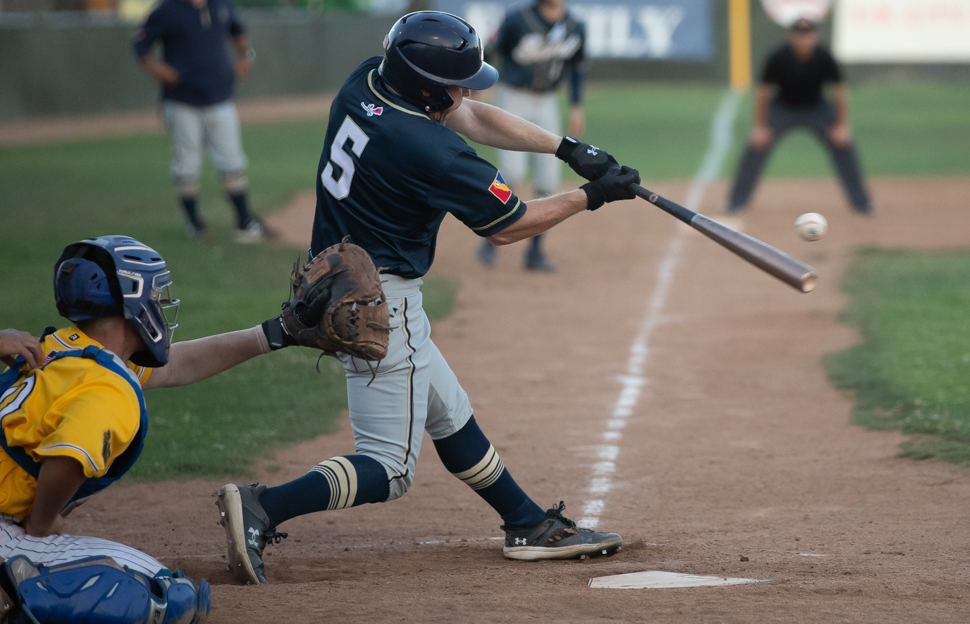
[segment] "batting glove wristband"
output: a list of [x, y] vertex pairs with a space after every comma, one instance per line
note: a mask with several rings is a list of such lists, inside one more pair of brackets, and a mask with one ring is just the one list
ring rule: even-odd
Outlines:
[[637, 170], [625, 166], [621, 167], [613, 167], [597, 180], [585, 184], [580, 187], [587, 195], [588, 204], [587, 209], [593, 211], [607, 203], [619, 200], [633, 199], [636, 195], [630, 187], [634, 184], [640, 184], [640, 176]]
[[591, 145], [580, 142], [570, 137], [564, 137], [561, 142], [556, 152], [556, 157], [565, 162], [579, 175], [585, 179], [592, 181], [598, 179], [613, 167], [618, 167], [618, 162], [614, 157], [605, 151]]
[[299, 344], [285, 329], [282, 322], [282, 317], [277, 317], [264, 321], [261, 326], [272, 351]]

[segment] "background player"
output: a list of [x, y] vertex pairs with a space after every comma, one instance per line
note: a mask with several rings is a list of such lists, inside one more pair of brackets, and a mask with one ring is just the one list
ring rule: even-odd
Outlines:
[[[385, 40], [385, 55], [364, 61], [350, 76], [333, 102], [317, 178], [317, 207], [310, 254], [314, 255], [348, 237], [370, 254], [376, 266], [385, 267], [385, 290], [392, 328], [387, 356], [372, 373], [373, 364], [341, 354], [347, 382], [349, 407], [357, 454], [325, 460], [302, 477], [277, 487], [225, 485], [217, 501], [227, 533], [231, 568], [241, 582], [266, 582], [262, 556], [267, 541], [281, 537], [275, 528], [290, 518], [309, 513], [393, 500], [405, 494], [413, 481], [424, 430], [428, 432], [445, 467], [474, 490], [501, 515], [506, 533], [504, 553], [507, 558], [529, 560], [575, 557], [619, 549], [621, 536], [584, 529], [562, 516], [563, 504], [545, 512], [521, 490], [475, 421], [468, 397], [430, 337], [430, 324], [422, 308], [421, 279], [433, 263], [436, 234], [445, 215], [451, 213], [480, 236], [502, 246], [539, 234], [569, 217], [614, 200], [634, 197], [628, 186], [640, 178], [635, 170], [619, 168], [607, 153], [553, 134], [492, 106], [465, 98], [471, 90], [489, 89], [497, 79], [497, 71], [482, 61], [481, 43], [475, 30], [461, 19], [441, 12], [418, 12], [399, 19]], [[455, 133], [496, 148], [559, 155], [581, 174], [597, 179], [578, 190], [525, 204], [504, 184], [501, 174]]]
[[[788, 43], [776, 50], [768, 57], [755, 99], [755, 118], [750, 140], [739, 165], [725, 209], [726, 213], [738, 212], [746, 207], [770, 152], [782, 135], [793, 128], [804, 127], [813, 131], [828, 149], [835, 163], [842, 183], [855, 211], [865, 214], [874, 212], [864, 184], [848, 121], [848, 97], [840, 69], [830, 52], [819, 44], [816, 24], [802, 17], [791, 26]], [[834, 106], [823, 98], [822, 88], [829, 83], [833, 84]]]
[[[246, 38], [243, 24], [231, 0], [162, 0], [135, 35], [134, 50], [146, 72], [162, 85], [162, 110], [164, 121], [172, 139], [171, 175], [187, 218], [186, 233], [189, 238], [208, 235], [207, 227], [198, 212], [198, 199], [204, 147], [218, 172], [222, 185], [236, 211], [236, 241], [242, 243], [260, 242], [265, 236], [264, 226], [250, 213], [246, 176], [247, 159], [242, 148], [239, 118], [232, 99], [235, 79], [248, 76], [255, 55]], [[158, 61], [150, 54], [156, 41], [161, 41], [164, 61]], [[236, 62], [230, 59], [226, 48], [231, 38], [237, 52]]]
[[[24, 332], [0, 330], [0, 358], [12, 368], [0, 376], [0, 557], [7, 562], [0, 581], [0, 621], [23, 606], [44, 622], [104, 621], [127, 622], [201, 623], [209, 615], [209, 585], [174, 574], [153, 558], [133, 548], [102, 539], [63, 534], [64, 513], [124, 475], [139, 457], [147, 430], [147, 412], [141, 391], [156, 388], [185, 386], [208, 378], [270, 350], [269, 334], [281, 338], [278, 318], [253, 328], [170, 345], [179, 302], [170, 296], [171, 278], [164, 261], [156, 251], [127, 236], [108, 236], [68, 245], [54, 267], [54, 290], [58, 312], [76, 325], [47, 333], [41, 342]], [[57, 591], [21, 591], [28, 583], [56, 587]], [[65, 587], [82, 587], [68, 592]]]
[[[554, 134], [562, 133], [558, 88], [567, 69], [569, 77], [570, 116], [568, 134], [573, 137], [581, 137], [586, 127], [582, 104], [583, 86], [586, 71], [585, 52], [585, 26], [567, 11], [565, 0], [539, 0], [534, 3], [513, 9], [507, 13], [488, 49], [489, 57], [498, 56], [500, 75], [495, 102], [497, 106]], [[551, 154], [499, 150], [499, 161], [506, 180], [515, 193], [521, 196], [531, 166], [533, 194], [537, 199], [555, 194], [561, 185], [561, 163]], [[556, 266], [548, 259], [542, 247], [542, 233], [530, 238], [524, 258], [524, 267], [529, 270], [553, 272]], [[488, 239], [482, 239], [477, 256], [487, 267], [494, 264], [497, 249]]]

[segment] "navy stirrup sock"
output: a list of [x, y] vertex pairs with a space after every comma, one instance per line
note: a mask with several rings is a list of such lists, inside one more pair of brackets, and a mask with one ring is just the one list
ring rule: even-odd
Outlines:
[[248, 201], [247, 192], [244, 191], [239, 193], [229, 193], [228, 196], [236, 210], [237, 214], [237, 228], [242, 229], [246, 228], [252, 219], [248, 206]]
[[260, 502], [272, 522], [277, 525], [291, 518], [323, 510], [341, 509], [368, 503], [384, 502], [389, 494], [388, 475], [382, 464], [367, 456], [352, 455], [328, 459], [314, 467], [304, 476], [279, 486], [267, 489], [260, 498]]
[[468, 485], [499, 513], [507, 527], [525, 528], [537, 525], [545, 519], [545, 512], [528, 497], [515, 481], [473, 417], [462, 429], [448, 437], [433, 442], [443, 464], [452, 474]]
[[197, 229], [201, 229], [204, 227], [199, 218], [197, 207], [197, 197], [181, 196], [180, 200], [187, 217], [191, 225]]

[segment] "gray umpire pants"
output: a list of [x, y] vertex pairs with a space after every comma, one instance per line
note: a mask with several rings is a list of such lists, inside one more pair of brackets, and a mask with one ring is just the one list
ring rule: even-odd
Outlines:
[[844, 189], [854, 208], [865, 211], [870, 208], [870, 199], [864, 184], [854, 142], [843, 148], [837, 147], [830, 141], [827, 132], [836, 122], [834, 109], [828, 101], [811, 108], [792, 108], [778, 102], [771, 102], [768, 123], [773, 133], [773, 141], [762, 150], [757, 150], [749, 143], [739, 165], [729, 199], [731, 208], [745, 206], [749, 201], [765, 164], [772, 150], [784, 134], [794, 128], [803, 127], [812, 130], [826, 147], [835, 164]]

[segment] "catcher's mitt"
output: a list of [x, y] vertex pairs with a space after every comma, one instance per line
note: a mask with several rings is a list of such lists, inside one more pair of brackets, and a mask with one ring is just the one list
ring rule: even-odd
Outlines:
[[342, 243], [326, 248], [301, 269], [295, 265], [292, 279], [293, 297], [283, 305], [282, 323], [287, 333], [300, 345], [319, 349], [329, 355], [344, 353], [367, 361], [379, 361], [387, 355], [390, 328], [387, 304], [382, 289], [379, 274], [367, 252], [346, 240]]

